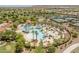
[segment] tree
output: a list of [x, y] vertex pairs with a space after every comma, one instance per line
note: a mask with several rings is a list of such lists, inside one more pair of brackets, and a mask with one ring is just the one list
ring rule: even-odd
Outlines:
[[33, 39], [34, 39], [34, 35], [35, 31], [34, 30], [32, 31], [33, 35]]
[[18, 53], [19, 53], [23, 52], [23, 48], [19, 45], [21, 44], [18, 44], [15, 46], [16, 48], [15, 52]]
[[43, 53], [44, 52], [43, 43], [42, 41], [41, 41], [38, 47], [35, 48], [35, 52], [38, 53]]
[[35, 31], [36, 37], [36, 41], [37, 39], [37, 37], [38, 33], [39, 32]]
[[73, 38], [77, 38], [78, 36], [78, 35], [75, 31], [72, 35]]
[[30, 42], [29, 42], [25, 44], [26, 49], [27, 48], [30, 48]]
[[15, 31], [7, 30], [5, 31], [0, 33], [1, 39], [2, 41], [11, 42], [9, 41], [13, 41], [17, 38], [15, 38], [16, 36], [16, 32]]
[[56, 49], [54, 46], [49, 46], [47, 50], [47, 53], [54, 53]]
[[20, 46], [24, 47], [25, 43], [25, 39], [24, 38], [21, 34], [17, 34], [16, 37], [16, 41], [19, 45], [20, 43]]
[[15, 52], [19, 52], [18, 53], [22, 52], [24, 47], [25, 47], [25, 40], [21, 34], [17, 34], [16, 37], [16, 48]]

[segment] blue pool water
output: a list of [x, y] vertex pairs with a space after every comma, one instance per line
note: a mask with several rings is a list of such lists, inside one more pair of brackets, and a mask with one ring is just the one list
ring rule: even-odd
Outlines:
[[43, 40], [45, 36], [43, 30], [42, 32], [42, 28], [40, 27], [29, 25], [26, 25], [22, 26], [22, 31], [24, 32], [33, 34], [32, 37], [33, 35], [36, 40], [36, 32], [37, 34], [37, 40]]

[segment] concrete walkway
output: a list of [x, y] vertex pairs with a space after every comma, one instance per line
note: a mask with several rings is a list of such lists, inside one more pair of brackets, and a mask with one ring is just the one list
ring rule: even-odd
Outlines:
[[78, 47], [79, 47], [79, 43], [75, 43], [77, 44], [72, 45], [62, 52], [65, 53], [69, 53], [74, 49]]

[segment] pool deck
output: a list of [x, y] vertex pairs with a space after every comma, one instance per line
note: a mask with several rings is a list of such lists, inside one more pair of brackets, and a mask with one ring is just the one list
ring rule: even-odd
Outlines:
[[[64, 30], [60, 33], [60, 32], [61, 30], [57, 28], [46, 25], [43, 27], [44, 32], [46, 36], [43, 41], [43, 42], [45, 45], [50, 42], [51, 44], [55, 41], [52, 39], [60, 39], [62, 35], [63, 36], [64, 37], [65, 30], [64, 32]], [[19, 27], [16, 32], [19, 33], [21, 33], [25, 39], [27, 41], [25, 42], [32, 41], [33, 37], [32, 33], [33, 34], [34, 33], [29, 32], [31, 33], [27, 33], [21, 32], [23, 31], [19, 28], [21, 27]], [[38, 41], [42, 41], [41, 40], [37, 38]], [[58, 34], [60, 34], [62, 34], [60, 35]], [[31, 29], [31, 31], [32, 31], [32, 30]], [[45, 32], [45, 30], [46, 30], [46, 31]], [[36, 38], [36, 35], [35, 36]], [[40, 37], [40, 36], [39, 35], [39, 37]]]

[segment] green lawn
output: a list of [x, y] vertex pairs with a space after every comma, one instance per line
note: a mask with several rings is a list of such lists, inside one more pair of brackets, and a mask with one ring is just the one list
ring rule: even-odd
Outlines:
[[15, 44], [13, 43], [8, 43], [4, 46], [0, 47], [0, 53], [13, 53], [15, 49]]

